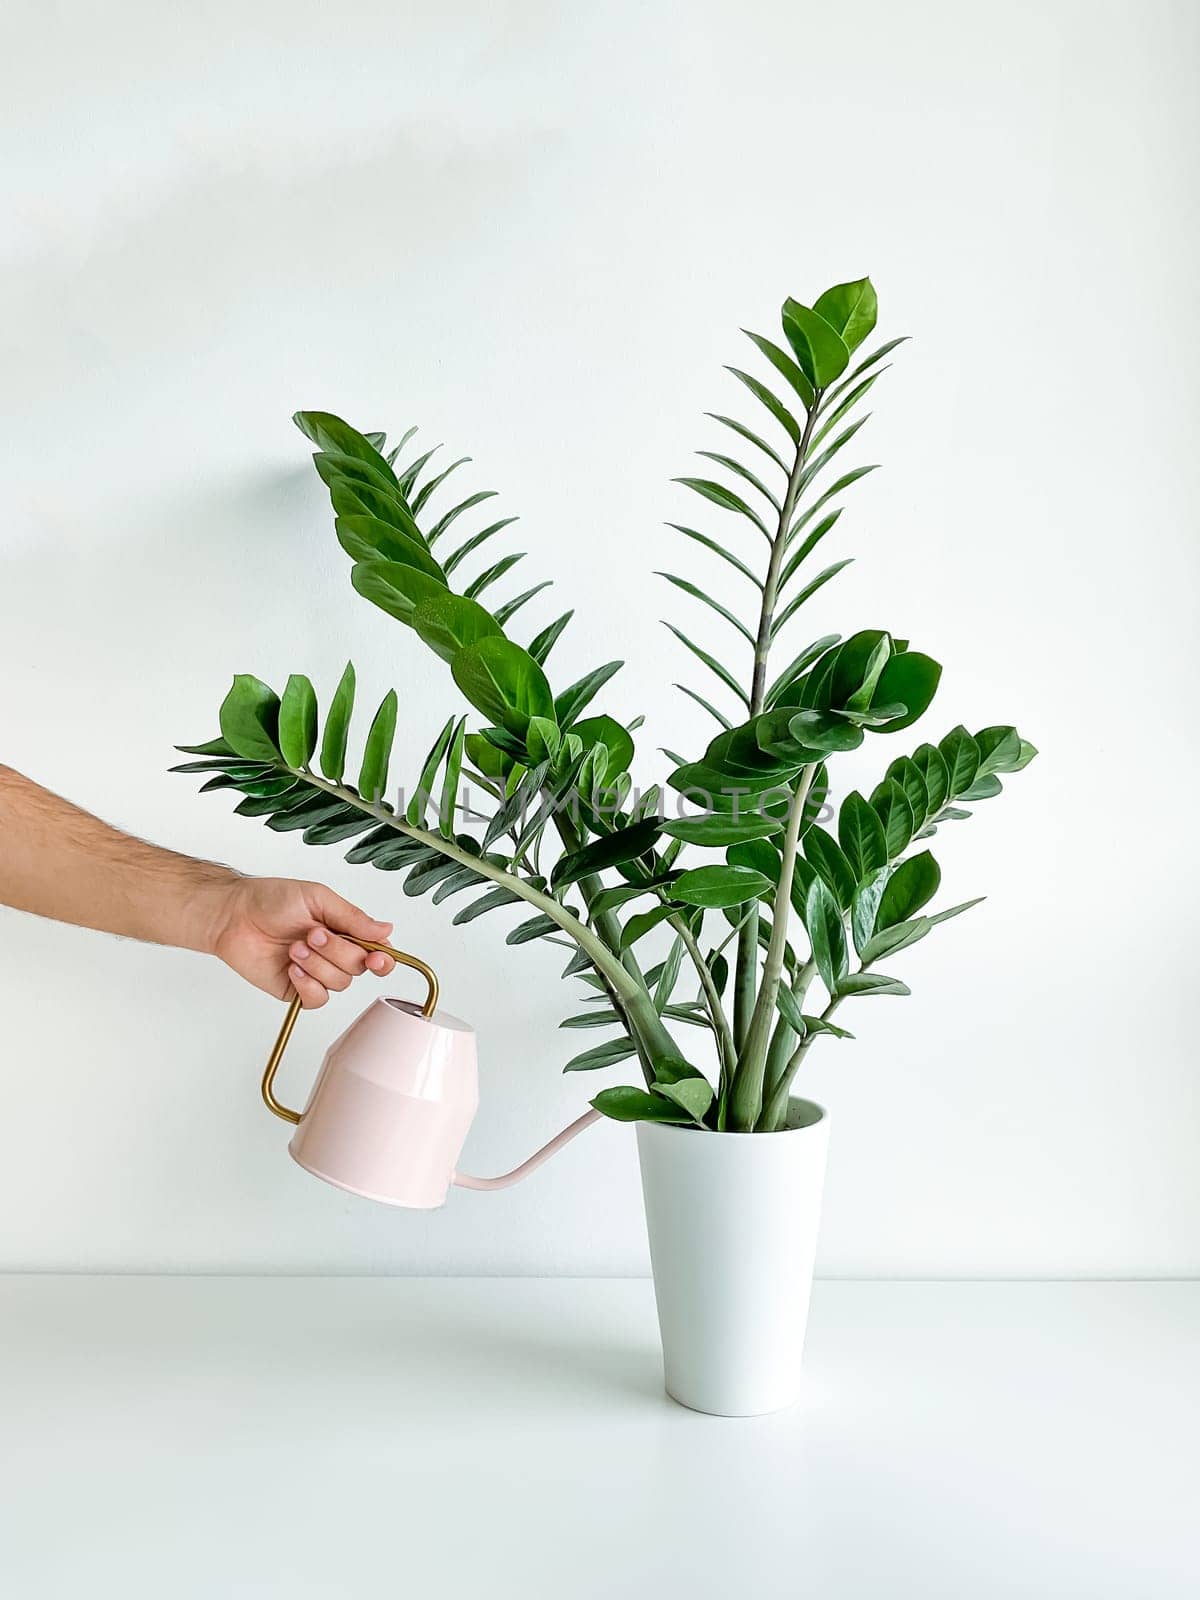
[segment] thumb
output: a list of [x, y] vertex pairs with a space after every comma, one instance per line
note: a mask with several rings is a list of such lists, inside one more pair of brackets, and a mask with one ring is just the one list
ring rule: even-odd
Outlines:
[[317, 885], [314, 897], [314, 909], [322, 922], [332, 931], [375, 942], [385, 942], [391, 935], [394, 924], [376, 919], [323, 885]]

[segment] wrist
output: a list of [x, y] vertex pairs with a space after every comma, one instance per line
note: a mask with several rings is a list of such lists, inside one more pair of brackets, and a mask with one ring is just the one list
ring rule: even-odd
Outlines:
[[217, 955], [221, 942], [236, 917], [236, 907], [242, 885], [247, 881], [238, 873], [230, 869], [204, 863], [195, 863], [197, 870], [184, 902], [183, 937], [179, 942], [186, 948], [208, 955]]

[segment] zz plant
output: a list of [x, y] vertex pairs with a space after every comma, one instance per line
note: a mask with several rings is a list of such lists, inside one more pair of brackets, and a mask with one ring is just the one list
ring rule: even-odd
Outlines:
[[[834, 813], [826, 808], [831, 758], [909, 728], [931, 705], [942, 668], [881, 628], [816, 638], [775, 667], [775, 652], [808, 600], [847, 564], [845, 558], [810, 574], [814, 556], [840, 521], [842, 496], [871, 467], [835, 468], [867, 418], [860, 411], [898, 338], [855, 357], [876, 326], [876, 292], [868, 279], [831, 287], [809, 307], [789, 298], [782, 307], [783, 344], [749, 333], [772, 381], [730, 369], [762, 411], [769, 438], [735, 417], [709, 414], [734, 437], [733, 453], [699, 452], [721, 475], [678, 479], [736, 538], [674, 524], [730, 567], [748, 604], [727, 606], [681, 575], [663, 574], [675, 589], [715, 611], [732, 632], [740, 664], [719, 660], [672, 625], [680, 644], [719, 682], [724, 708], [686, 687], [718, 727], [709, 745], [692, 759], [672, 753], [667, 787], [638, 793], [630, 776], [635, 731], [593, 705], [622, 662], [607, 662], [555, 693], [546, 668], [572, 611], [527, 638], [519, 615], [545, 582], [498, 603], [492, 596], [521, 555], [490, 556], [491, 543], [515, 518], [496, 519], [455, 542], [461, 519], [492, 497], [480, 491], [439, 512], [433, 501], [463, 459], [435, 471], [432, 450], [411, 454], [412, 428], [395, 445], [320, 411], [296, 415], [330, 498], [354, 588], [441, 657], [481, 726], [458, 714], [447, 719], [409, 793], [389, 800], [389, 769], [399, 703], [392, 689], [371, 720], [354, 779], [346, 766], [356, 675], [348, 664], [321, 723], [313, 684], [296, 673], [279, 696], [255, 676], [238, 675], [220, 710], [220, 738], [180, 749], [197, 758], [174, 771], [210, 773], [203, 789], [238, 791], [237, 811], [321, 846], [355, 841], [345, 859], [405, 874], [405, 893], [460, 901], [456, 924], [511, 906], [528, 914], [506, 934], [509, 945], [545, 938], [571, 950], [564, 974], [584, 987], [585, 1008], [562, 1027], [609, 1030], [614, 1037], [568, 1060], [565, 1071], [589, 1071], [636, 1059], [645, 1085], [603, 1088], [591, 1104], [616, 1120], [654, 1119], [725, 1131], [768, 1132], [786, 1126], [789, 1090], [814, 1040], [851, 1038], [833, 1018], [849, 1000], [910, 993], [885, 965], [976, 901], [930, 912], [941, 874], [926, 840], [1001, 791], [1001, 775], [1023, 769], [1036, 752], [1012, 727], [959, 728], [893, 758], [871, 793], [849, 792]], [[687, 1057], [669, 1024], [708, 1030], [716, 1063], [711, 1079]], [[661, 924], [670, 942], [664, 959], [644, 968], [642, 940]]]

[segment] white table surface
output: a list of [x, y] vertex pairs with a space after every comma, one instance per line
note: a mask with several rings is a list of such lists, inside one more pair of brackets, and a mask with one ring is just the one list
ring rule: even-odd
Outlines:
[[527, 1596], [802, 1596], [988, 1600], [991, 1596], [1158, 1600], [1200, 1595], [1200, 1284], [819, 1284], [815, 1292], [802, 1405], [776, 1417], [729, 1421], [686, 1412], [662, 1394], [651, 1285], [643, 1281], [0, 1277], [0, 1592], [12, 1600], [190, 1600], [194, 1597]]

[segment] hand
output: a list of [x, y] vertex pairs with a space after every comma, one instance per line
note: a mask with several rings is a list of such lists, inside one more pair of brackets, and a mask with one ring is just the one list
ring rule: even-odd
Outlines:
[[396, 965], [390, 957], [378, 952], [368, 953], [340, 934], [351, 934], [378, 944], [390, 939], [392, 924], [378, 921], [318, 883], [268, 878], [238, 878], [225, 888], [212, 945], [213, 953], [253, 985], [283, 1000], [294, 986], [306, 1010], [324, 1006], [331, 990], [341, 991], [366, 970], [385, 977]]

